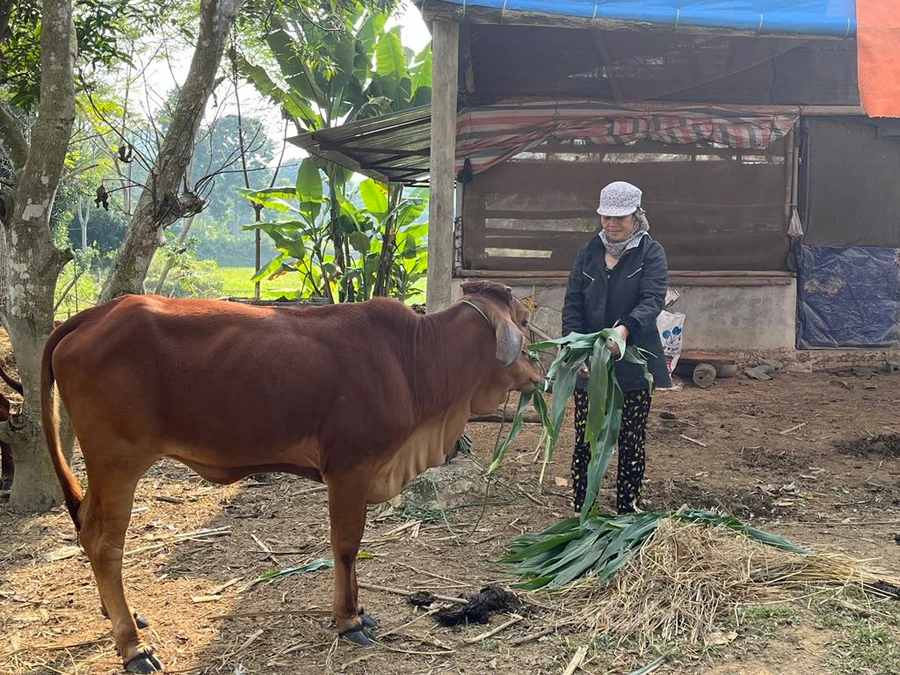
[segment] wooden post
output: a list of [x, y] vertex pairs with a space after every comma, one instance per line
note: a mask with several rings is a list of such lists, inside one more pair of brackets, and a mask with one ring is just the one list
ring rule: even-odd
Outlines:
[[[794, 135], [794, 128], [787, 135], [785, 141], [785, 203], [784, 207], [785, 211], [785, 221], [784, 226], [786, 231], [790, 224], [794, 202], [793, 197], [793, 189], [794, 157], [795, 150]], [[799, 124], [799, 118], [797, 123]]]
[[454, 240], [453, 232], [458, 71], [459, 24], [453, 21], [435, 20], [432, 25], [432, 98], [430, 168], [430, 189], [426, 307], [429, 313], [450, 305]]

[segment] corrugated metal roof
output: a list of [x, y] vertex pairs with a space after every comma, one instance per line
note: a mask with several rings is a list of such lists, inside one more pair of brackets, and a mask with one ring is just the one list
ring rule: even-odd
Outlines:
[[311, 153], [381, 181], [410, 184], [423, 182], [429, 173], [431, 130], [430, 104], [401, 112], [370, 119], [362, 120], [335, 128], [321, 130], [292, 137], [289, 141]]
[[624, 22], [639, 26], [656, 26], [666, 28], [686, 28], [691, 27], [745, 32], [757, 35], [789, 34], [846, 38], [856, 35], [855, 0], [416, 0], [426, 13], [434, 15], [441, 12], [441, 5], [476, 20], [497, 20], [503, 23], [540, 23], [543, 16], [546, 24], [562, 20], [573, 26], [575, 22], [616, 25]]

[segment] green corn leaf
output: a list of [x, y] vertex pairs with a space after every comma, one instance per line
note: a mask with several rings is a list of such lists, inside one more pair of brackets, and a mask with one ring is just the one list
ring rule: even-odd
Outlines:
[[741, 533], [764, 544], [784, 550], [801, 554], [807, 554], [808, 550], [795, 544], [783, 536], [761, 530], [745, 523], [732, 516], [720, 514], [708, 511], [688, 509], [684, 507], [670, 514], [673, 518], [687, 521], [700, 522], [709, 525], [720, 525]]
[[581, 559], [592, 551], [602, 550], [603, 531], [589, 532], [582, 531], [583, 536], [579, 538], [570, 540], [558, 558], [544, 569], [547, 574], [556, 574], [570, 565]]
[[596, 440], [591, 445], [591, 457], [588, 467], [585, 501], [581, 513], [582, 523], [591, 514], [602, 479], [608, 469], [618, 438], [621, 422], [624, 397], [617, 383], [613, 382], [612, 386], [607, 386], [606, 397], [606, 409], [608, 413], [604, 418]]
[[266, 572], [259, 576], [258, 580], [271, 580], [302, 573], [306, 573], [318, 571], [324, 569], [329, 569], [333, 567], [333, 560], [329, 558], [318, 558], [310, 561], [303, 565], [277, 570]]
[[513, 420], [510, 426], [510, 431], [505, 441], [498, 446], [495, 450], [491, 465], [488, 469], [487, 473], [492, 473], [500, 464], [509, 446], [518, 434], [524, 423], [523, 412], [529, 401], [533, 397], [531, 393], [523, 392], [520, 396], [518, 407]]
[[595, 344], [592, 357], [587, 389], [589, 402], [587, 423], [585, 431], [586, 440], [591, 446], [595, 443], [599, 435], [602, 424], [607, 412], [606, 401], [606, 394], [610, 380], [610, 371], [609, 364], [611, 355], [604, 341], [598, 340]]
[[628, 674], [629, 675], [647, 675], [655, 670], [666, 660], [667, 656], [663, 655], [655, 659], [646, 665]]
[[[624, 398], [615, 376], [615, 361], [622, 359], [640, 365], [650, 385], [653, 381], [641, 352], [632, 346], [628, 347], [614, 328], [587, 334], [572, 333], [557, 339], [534, 343], [528, 346], [532, 350], [558, 349], [557, 354], [547, 371], [543, 390], [553, 389], [550, 411], [540, 395], [533, 397], [543, 427], [538, 449], [543, 445], [543, 459], [540, 476], [541, 483], [562, 430], [569, 399], [572, 397], [580, 368], [586, 362], [590, 362], [588, 382], [588, 422], [585, 433], [592, 452], [588, 470], [588, 489], [586, 502], [581, 515], [582, 524], [592, 514], [598, 488], [609, 466], [621, 425], [621, 410]], [[521, 416], [524, 410], [520, 400], [520, 406], [512, 423], [507, 438], [495, 449], [494, 458], [489, 471], [496, 470], [512, 440], [522, 427]], [[608, 346], [614, 342], [619, 348], [619, 359], [613, 357]]]
[[645, 378], [648, 384], [648, 388], [652, 391], [654, 387], [654, 378], [648, 367], [648, 363], [641, 350], [632, 345], [626, 349], [623, 357], [625, 361], [638, 365], [643, 369]]
[[516, 551], [515, 554], [511, 554], [501, 560], [504, 562], [516, 562], [522, 560], [528, 560], [535, 556], [548, 552], [558, 546], [564, 546], [574, 539], [579, 539], [583, 533], [581, 530], [574, 530], [569, 532], [556, 535], [541, 539], [527, 546]]
[[501, 562], [516, 564], [509, 572], [521, 578], [514, 586], [527, 589], [563, 586], [583, 576], [593, 576], [600, 582], [607, 580], [629, 560], [634, 551], [647, 543], [661, 522], [666, 518], [712, 526], [726, 527], [765, 544], [804, 555], [807, 551], [781, 536], [754, 528], [731, 516], [708, 511], [683, 507], [673, 512], [655, 511], [623, 515], [607, 514], [592, 514], [583, 522], [577, 517], [566, 518], [540, 532], [521, 535], [512, 540], [509, 553]]

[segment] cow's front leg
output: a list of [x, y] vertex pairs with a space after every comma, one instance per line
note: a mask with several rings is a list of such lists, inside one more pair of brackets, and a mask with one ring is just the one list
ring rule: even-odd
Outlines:
[[358, 598], [358, 590], [356, 565], [354, 559], [354, 563], [352, 566], [351, 576], [352, 592], [353, 596], [356, 600], [357, 609], [357, 613], [362, 621], [363, 626], [370, 629], [377, 628], [378, 624], [376, 620], [364, 610]]
[[339, 634], [347, 640], [359, 645], [368, 646], [372, 644], [367, 628], [375, 621], [362, 611], [358, 601], [355, 569], [356, 559], [365, 526], [368, 487], [365, 482], [349, 481], [332, 477], [328, 482], [331, 541], [334, 560], [334, 583], [333, 614], [336, 621]]

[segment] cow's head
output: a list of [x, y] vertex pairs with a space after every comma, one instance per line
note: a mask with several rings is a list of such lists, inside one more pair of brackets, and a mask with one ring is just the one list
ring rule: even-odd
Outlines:
[[490, 324], [494, 328], [496, 340], [495, 356], [497, 369], [491, 369], [492, 375], [487, 387], [494, 393], [505, 393], [512, 390], [531, 391], [544, 379], [540, 362], [532, 358], [527, 349], [525, 330], [529, 314], [523, 303], [513, 296], [511, 289], [506, 285], [491, 281], [471, 281], [462, 285], [463, 297], [461, 301], [474, 306]]

